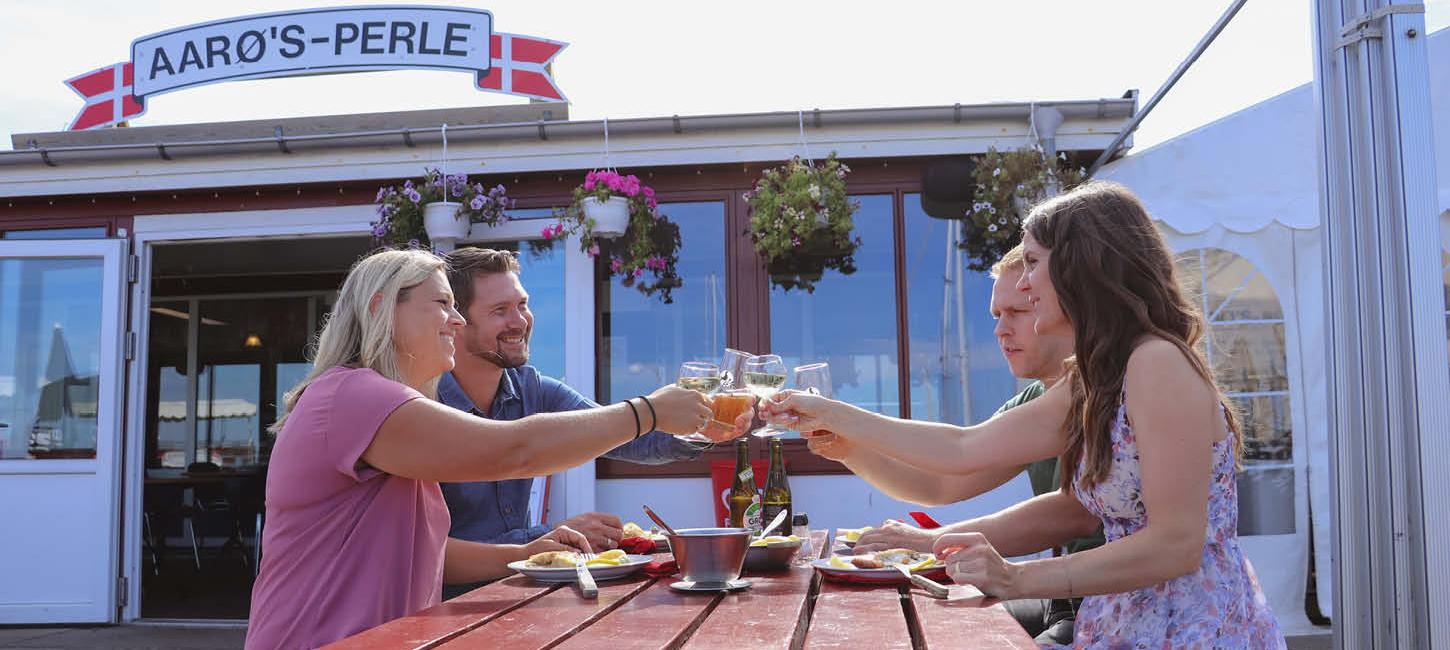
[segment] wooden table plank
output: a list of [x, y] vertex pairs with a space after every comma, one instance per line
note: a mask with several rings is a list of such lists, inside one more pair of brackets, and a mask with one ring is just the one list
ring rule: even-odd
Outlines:
[[584, 599], [573, 584], [566, 585], [531, 601], [527, 605], [513, 610], [445, 643], [444, 648], [467, 648], [492, 647], [529, 649], [548, 647], [578, 633], [652, 585], [655, 580], [642, 574], [636, 574], [627, 578], [599, 583], [599, 593], [597, 599]]
[[822, 583], [811, 614], [810, 626], [805, 639], [805, 648], [869, 648], [873, 650], [912, 647], [911, 634], [902, 604], [902, 596], [895, 586], [863, 586], [842, 584], [828, 581]]
[[544, 585], [520, 575], [516, 575], [480, 588], [441, 604], [406, 617], [395, 620], [326, 646], [329, 650], [358, 649], [379, 650], [432, 648], [451, 638], [464, 633], [523, 604], [559, 588], [559, 585]]
[[787, 571], [746, 575], [755, 583], [750, 589], [728, 595], [717, 605], [708, 618], [690, 638], [684, 647], [693, 649], [786, 648], [790, 646], [806, 608], [814, 570], [808, 566], [796, 566]]
[[920, 627], [922, 641], [925, 648], [962, 648], [965, 641], [969, 639], [973, 647], [1031, 650], [1037, 650], [1038, 645], [1000, 604], [983, 605], [985, 596], [951, 601], [930, 598], [915, 588], [912, 593], [912, 601]]
[[679, 577], [677, 575], [657, 580], [652, 586], [623, 604], [580, 634], [571, 638], [560, 645], [560, 649], [577, 648], [676, 648], [709, 615], [713, 606], [724, 598], [729, 599], [739, 594], [726, 595], [719, 593], [686, 593], [673, 590], [668, 585]]

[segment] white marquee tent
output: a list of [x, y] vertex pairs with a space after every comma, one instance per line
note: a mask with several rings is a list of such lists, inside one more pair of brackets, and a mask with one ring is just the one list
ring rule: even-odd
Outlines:
[[[1265, 591], [1288, 632], [1306, 625], [1304, 598], [1312, 536], [1320, 611], [1332, 617], [1331, 499], [1326, 330], [1324, 263], [1317, 184], [1316, 133], [1318, 113], [1312, 84], [1304, 85], [1106, 166], [1097, 177], [1119, 181], [1136, 192], [1159, 223], [1171, 246], [1184, 256], [1185, 281], [1202, 289], [1212, 340], [1251, 341], [1246, 347], [1231, 346], [1214, 364], [1221, 374], [1270, 375], [1270, 381], [1228, 383], [1230, 394], [1244, 403], [1268, 404], [1272, 412], [1250, 414], [1287, 429], [1291, 450], [1281, 462], [1248, 461], [1241, 485], [1241, 536]], [[1450, 288], [1450, 89], [1450, 29], [1430, 34], [1429, 56], [1444, 278]], [[1266, 534], [1254, 535], [1256, 510], [1264, 519]], [[1257, 327], [1259, 335], [1244, 334]]]

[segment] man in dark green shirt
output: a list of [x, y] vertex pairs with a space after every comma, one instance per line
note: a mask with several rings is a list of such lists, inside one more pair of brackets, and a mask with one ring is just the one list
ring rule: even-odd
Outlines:
[[[1037, 335], [1034, 328], [1035, 317], [1025, 295], [1015, 288], [1024, 268], [1020, 246], [1011, 251], [991, 269], [994, 282], [990, 309], [997, 323], [993, 333], [1015, 377], [1034, 381], [997, 410], [999, 414], [1042, 395], [1064, 372], [1063, 361], [1072, 354], [1072, 340]], [[854, 447], [837, 437], [814, 438], [809, 442], [814, 452], [837, 460], [893, 497], [926, 505], [944, 505], [973, 497], [1004, 484], [1020, 471], [1013, 469], [960, 476], [945, 476], [920, 471], [888, 456]], [[1070, 644], [1077, 601], [1032, 599], [1007, 602], [1006, 606], [1029, 633], [1042, 642]], [[937, 536], [946, 533], [977, 531], [979, 520], [966, 520], [928, 531], [894, 520], [890, 520], [862, 535], [855, 548], [862, 553], [893, 548], [911, 548], [930, 551]], [[1057, 458], [1034, 462], [1025, 467], [1035, 496], [1058, 491], [1062, 482]], [[1056, 552], [1075, 552], [1102, 545], [1101, 528], [1092, 537], [1073, 540]]]

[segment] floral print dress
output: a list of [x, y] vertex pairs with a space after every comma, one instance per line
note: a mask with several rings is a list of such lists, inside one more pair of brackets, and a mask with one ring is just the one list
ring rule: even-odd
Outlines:
[[[1075, 620], [1074, 648], [1115, 649], [1286, 648], [1284, 639], [1237, 539], [1237, 494], [1232, 437], [1228, 436], [1214, 445], [1215, 462], [1209, 496], [1206, 541], [1198, 571], [1152, 586], [1129, 592], [1092, 596], [1085, 598]], [[1090, 512], [1101, 518], [1108, 544], [1141, 530], [1148, 522], [1141, 497], [1141, 474], [1135, 437], [1127, 418], [1125, 397], [1111, 428], [1113, 466], [1108, 476], [1096, 486], [1084, 489], [1078, 484], [1084, 467], [1079, 463], [1074, 478], [1076, 496]]]

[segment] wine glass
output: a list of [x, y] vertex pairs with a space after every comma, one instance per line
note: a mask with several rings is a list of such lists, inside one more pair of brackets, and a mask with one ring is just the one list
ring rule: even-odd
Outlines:
[[[744, 385], [761, 400], [770, 399], [786, 383], [786, 368], [783, 360], [777, 355], [769, 354], [752, 357], [744, 364]], [[752, 432], [756, 437], [770, 437], [782, 435], [790, 431], [768, 424]]]
[[[809, 393], [833, 399], [833, 392], [828, 363], [814, 363], [795, 367], [793, 371], [795, 385], [798, 390]], [[801, 432], [802, 437], [808, 437], [806, 432]], [[816, 435], [826, 435], [825, 431]]]
[[[713, 397], [719, 390], [721, 379], [720, 367], [715, 364], [706, 362], [686, 362], [681, 365], [677, 382], [678, 386], [699, 392], [709, 397]], [[710, 439], [698, 431], [689, 434], [676, 436], [683, 440], [695, 442], [712, 443]]]
[[712, 419], [717, 425], [732, 428], [737, 418], [751, 407], [753, 401], [750, 393], [744, 383], [745, 365], [754, 355], [727, 347], [724, 352], [721, 365], [720, 386], [712, 402]]

